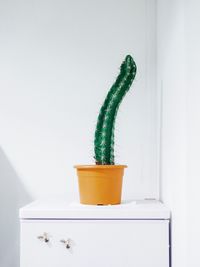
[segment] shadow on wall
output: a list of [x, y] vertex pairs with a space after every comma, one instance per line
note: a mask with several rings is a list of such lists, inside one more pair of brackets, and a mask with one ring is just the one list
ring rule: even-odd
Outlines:
[[6, 156], [3, 150], [0, 147], [0, 267], [19, 267], [19, 235], [20, 231], [18, 213], [19, 208], [24, 205], [31, 201], [31, 197], [27, 193], [24, 187], [20, 181], [19, 177]]

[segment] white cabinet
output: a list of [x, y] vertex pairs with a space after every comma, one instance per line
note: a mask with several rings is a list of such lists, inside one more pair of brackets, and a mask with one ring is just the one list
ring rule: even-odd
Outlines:
[[152, 203], [146, 202], [143, 203], [137, 202], [128, 203], [117, 206], [98, 207], [75, 204], [68, 204], [63, 201], [38, 201], [20, 210], [21, 224], [21, 267], [103, 267], [169, 267], [169, 211], [160, 203], [156, 202]]

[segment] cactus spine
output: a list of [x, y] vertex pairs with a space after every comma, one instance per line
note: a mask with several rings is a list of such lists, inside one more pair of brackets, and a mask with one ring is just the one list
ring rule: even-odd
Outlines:
[[114, 165], [114, 129], [115, 121], [119, 106], [125, 95], [130, 88], [135, 77], [137, 68], [135, 63], [133, 59], [130, 55], [127, 55], [120, 68], [120, 72], [115, 82], [110, 89], [102, 106], [100, 110], [96, 127], [94, 144], [94, 148], [96, 164], [103, 165]]

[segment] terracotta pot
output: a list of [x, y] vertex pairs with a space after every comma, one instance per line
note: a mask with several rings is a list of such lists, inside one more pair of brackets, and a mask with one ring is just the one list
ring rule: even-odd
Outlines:
[[74, 166], [77, 170], [79, 185], [80, 203], [84, 204], [97, 205], [120, 204], [121, 202], [122, 182], [123, 180], [124, 168], [128, 167], [125, 165], [77, 165]]

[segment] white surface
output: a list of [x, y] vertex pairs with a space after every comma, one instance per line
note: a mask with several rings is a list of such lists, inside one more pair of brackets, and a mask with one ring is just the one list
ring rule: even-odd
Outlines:
[[39, 218], [64, 219], [100, 219], [169, 219], [170, 213], [168, 209], [161, 203], [157, 201], [132, 201], [123, 203], [120, 205], [99, 206], [89, 205], [85, 205], [77, 203], [68, 203], [65, 199], [61, 198], [53, 199], [39, 200], [28, 205], [20, 209], [20, 218], [23, 219]]
[[69, 200], [78, 198], [76, 173], [72, 165], [79, 164], [90, 164], [94, 163], [93, 154], [93, 138], [98, 112], [108, 90], [114, 81], [118, 73], [120, 64], [127, 53], [132, 54], [138, 66], [137, 78], [131, 90], [125, 98], [120, 108], [116, 124], [116, 162], [128, 165], [124, 180], [124, 197], [134, 199], [149, 197], [158, 198], [156, 119], [155, 52], [155, 0], [103, 0], [99, 1], [83, 0], [57, 0], [0, 1], [0, 121], [1, 129], [0, 133], [1, 147], [17, 174], [17, 181], [23, 185], [26, 192], [34, 199], [48, 195], [65, 193]]
[[[45, 221], [37, 220], [31, 221], [27, 220], [22, 222], [21, 227], [21, 267], [95, 267], [134, 267], [169, 267], [169, 243], [168, 220], [141, 221], [125, 220], [121, 221], [113, 220], [102, 221], [98, 220], [89, 221], [87, 220], [83, 221], [79, 220], [73, 221], [50, 221], [52, 220]], [[41, 235], [46, 231], [50, 239], [50, 243], [46, 243], [42, 241], [38, 240], [37, 236]], [[60, 240], [71, 238], [71, 249], [67, 250]]]

